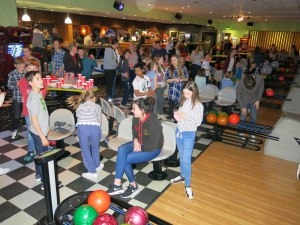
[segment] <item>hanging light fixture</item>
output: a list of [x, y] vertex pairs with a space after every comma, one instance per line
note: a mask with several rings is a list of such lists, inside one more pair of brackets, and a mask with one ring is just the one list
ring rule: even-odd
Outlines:
[[67, 16], [65, 20], [65, 24], [72, 24], [72, 21], [69, 15], [69, 13], [67, 13]]
[[26, 22], [30, 22], [31, 20], [30, 16], [27, 14], [27, 10], [28, 9], [24, 8], [24, 13], [22, 17], [22, 21]]
[[244, 20], [244, 16], [242, 14], [240, 17], [239, 15], [237, 21], [240, 22]]

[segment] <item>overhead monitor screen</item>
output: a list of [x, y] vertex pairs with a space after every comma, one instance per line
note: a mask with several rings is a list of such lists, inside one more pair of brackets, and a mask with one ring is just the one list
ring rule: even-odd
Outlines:
[[22, 49], [23, 51], [23, 44], [19, 43], [9, 43], [7, 47], [7, 53], [11, 55], [14, 58], [22, 56], [23, 54]]

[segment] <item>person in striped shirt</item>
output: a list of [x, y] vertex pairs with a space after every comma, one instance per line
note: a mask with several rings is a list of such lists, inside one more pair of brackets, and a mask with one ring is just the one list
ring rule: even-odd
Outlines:
[[77, 128], [80, 147], [84, 165], [88, 172], [82, 173], [82, 177], [89, 179], [98, 179], [97, 171], [103, 170], [104, 164], [100, 163], [99, 150], [100, 146], [101, 134], [101, 120], [102, 114], [100, 105], [96, 103], [96, 97], [93, 91], [90, 89], [79, 95], [72, 96], [67, 99], [67, 104], [76, 110], [77, 124]]
[[190, 185], [191, 181], [191, 161], [192, 153], [196, 135], [197, 127], [201, 125], [203, 118], [203, 106], [200, 101], [199, 92], [197, 86], [194, 81], [189, 81], [184, 88], [181, 97], [180, 101], [179, 110], [174, 112], [174, 117], [177, 122], [176, 137], [176, 142], [180, 157], [180, 175], [169, 181], [174, 184], [182, 182], [186, 183], [185, 184], [185, 190], [186, 194], [189, 199], [193, 199], [193, 194], [192, 189]]

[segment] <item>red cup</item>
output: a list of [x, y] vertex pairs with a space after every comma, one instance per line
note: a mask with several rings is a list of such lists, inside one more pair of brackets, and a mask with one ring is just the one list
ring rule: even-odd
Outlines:
[[93, 88], [94, 84], [94, 79], [89, 79], [89, 80], [91, 84], [91, 88]]
[[48, 78], [47, 76], [46, 81], [46, 82], [48, 86], [51, 82], [51, 78], [50, 77]]
[[81, 88], [82, 87], [82, 83], [81, 80], [77, 80], [76, 82], [77, 86], [77, 88]]
[[47, 79], [45, 78], [43, 78], [43, 83], [45, 88], [47, 85]]
[[87, 87], [87, 89], [90, 89], [91, 87], [91, 82], [90, 81], [86, 81]]
[[56, 82], [57, 88], [61, 88], [62, 83], [61, 82], [57, 82], [57, 84]]
[[64, 78], [59, 78], [58, 81], [62, 83], [60, 84], [64, 84]]
[[81, 83], [82, 86], [86, 91], [88, 88], [87, 85], [88, 87], [87, 83]]
[[86, 78], [87, 77], [83, 76], [82, 75], [81, 80], [84, 84], [86, 82]]
[[45, 77], [51, 79], [51, 77], [52, 76], [48, 75]]

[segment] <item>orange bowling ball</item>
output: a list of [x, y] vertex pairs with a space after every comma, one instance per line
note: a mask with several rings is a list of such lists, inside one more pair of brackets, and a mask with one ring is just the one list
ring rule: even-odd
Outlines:
[[228, 123], [228, 116], [222, 115], [218, 117], [217, 122], [219, 125], [226, 126]]
[[110, 205], [111, 201], [110, 196], [106, 191], [100, 190], [96, 190], [91, 193], [88, 198], [88, 205], [92, 206], [99, 214], [101, 214], [107, 211]]
[[206, 120], [208, 123], [216, 123], [217, 119], [217, 118], [216, 114], [212, 113], [209, 113], [208, 115], [207, 113]]

